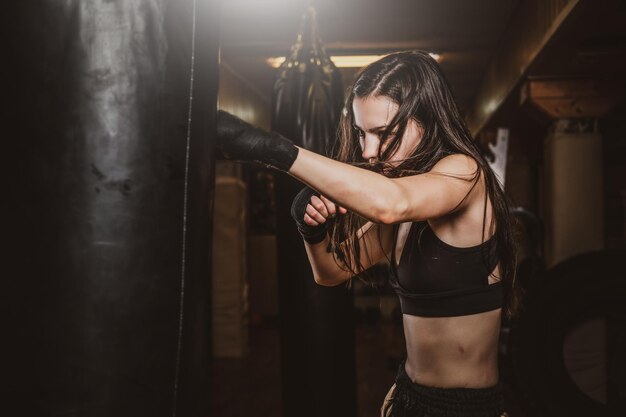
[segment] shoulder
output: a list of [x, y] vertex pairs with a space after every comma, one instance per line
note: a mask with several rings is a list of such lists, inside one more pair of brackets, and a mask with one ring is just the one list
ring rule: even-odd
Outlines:
[[432, 173], [448, 174], [471, 178], [477, 175], [479, 168], [477, 161], [471, 156], [459, 153], [446, 156], [437, 162], [430, 171]]
[[481, 193], [484, 187], [475, 185], [480, 184], [480, 164], [471, 156], [458, 153], [449, 155], [436, 162], [430, 171], [412, 176], [402, 177], [393, 180], [395, 192], [394, 197], [386, 200], [391, 207], [392, 214], [389, 223], [396, 223], [408, 221], [419, 221], [438, 218], [469, 207]]

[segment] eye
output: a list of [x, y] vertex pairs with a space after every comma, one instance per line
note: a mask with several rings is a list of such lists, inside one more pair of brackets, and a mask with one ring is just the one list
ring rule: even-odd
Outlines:
[[[394, 139], [395, 138], [397, 133], [397, 129], [394, 129], [394, 131], [390, 132], [390, 134], [384, 139], [383, 143], [387, 143]], [[378, 133], [378, 136], [382, 139], [383, 132], [382, 131]]]
[[383, 137], [382, 132], [378, 135], [382, 142], [383, 143], [387, 143], [391, 141], [394, 137], [393, 133], [388, 135], [388, 136], [383, 139]]
[[353, 127], [355, 134], [358, 137], [356, 138], [363, 139], [364, 137], [364, 132], [360, 129], [356, 127]]

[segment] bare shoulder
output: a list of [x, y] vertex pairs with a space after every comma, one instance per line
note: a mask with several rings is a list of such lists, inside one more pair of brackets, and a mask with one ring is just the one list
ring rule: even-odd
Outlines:
[[476, 187], [479, 179], [479, 163], [472, 157], [458, 153], [449, 155], [436, 162], [430, 171], [412, 176], [401, 177], [393, 180], [398, 189], [398, 198], [389, 203], [395, 212], [386, 223], [399, 223], [409, 221], [419, 221], [439, 218], [455, 212], [460, 212], [470, 206], [482, 187]]
[[479, 168], [478, 164], [474, 158], [468, 155], [458, 153], [456, 154], [452, 154], [445, 157], [438, 161], [433, 167], [430, 172], [436, 173], [456, 175], [463, 177], [472, 178], [476, 175]]

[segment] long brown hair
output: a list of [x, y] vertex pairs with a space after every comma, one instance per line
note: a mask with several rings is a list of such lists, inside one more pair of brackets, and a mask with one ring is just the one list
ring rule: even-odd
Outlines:
[[[339, 142], [333, 153], [334, 158], [340, 161], [378, 172], [389, 177], [400, 177], [428, 172], [440, 160], [448, 155], [460, 153], [470, 156], [477, 162], [478, 168], [471, 179], [454, 177], [468, 181], [474, 181], [472, 188], [479, 182], [481, 174], [485, 176], [486, 191], [482, 241], [485, 241], [484, 230], [488, 194], [493, 206], [493, 214], [489, 229], [497, 237], [500, 263], [500, 276], [506, 293], [505, 312], [508, 317], [512, 317], [518, 308], [521, 290], [515, 284], [517, 255], [512, 230], [512, 219], [509, 213], [509, 199], [504, 193], [501, 185], [470, 133], [461, 115], [448, 83], [438, 64], [428, 53], [421, 51], [409, 51], [390, 54], [371, 64], [360, 71], [348, 93], [339, 126]], [[355, 126], [352, 105], [355, 97], [365, 98], [369, 96], [381, 96], [389, 98], [398, 105], [398, 111], [381, 135], [381, 144], [389, 137], [389, 144], [374, 166], [362, 160], [358, 137]], [[350, 212], [335, 219], [332, 230], [331, 247], [340, 265], [361, 278], [364, 269], [360, 257], [360, 243], [356, 233], [366, 220]], [[410, 118], [414, 120], [423, 128], [423, 138], [413, 153], [396, 167], [386, 162], [399, 146]]]

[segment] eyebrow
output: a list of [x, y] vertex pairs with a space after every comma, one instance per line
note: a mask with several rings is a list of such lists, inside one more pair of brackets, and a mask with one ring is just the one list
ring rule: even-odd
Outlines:
[[[387, 128], [388, 125], [381, 125], [383, 126], [373, 127], [375, 128], [371, 128], [366, 132], [373, 133], [378, 132], [386, 128]], [[354, 127], [358, 128], [359, 130], [364, 131], [362, 128], [355, 124], [354, 123]]]

